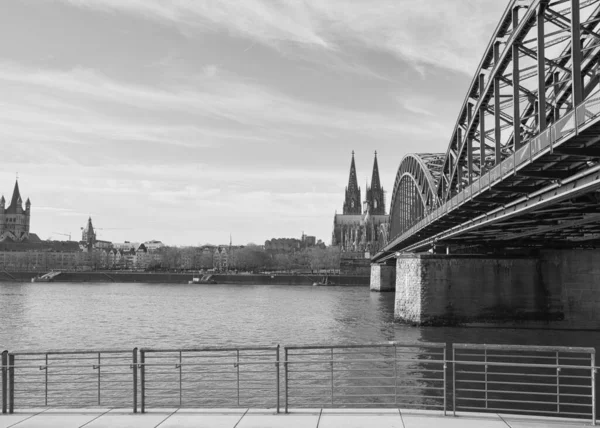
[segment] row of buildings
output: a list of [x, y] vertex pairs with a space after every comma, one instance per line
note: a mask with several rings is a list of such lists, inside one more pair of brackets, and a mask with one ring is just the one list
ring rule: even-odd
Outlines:
[[31, 216], [31, 202], [28, 198], [24, 205], [17, 179], [8, 208], [4, 196], [0, 196], [0, 270], [28, 270], [43, 271], [54, 270], [129, 269], [172, 268], [177, 269], [206, 269], [227, 270], [232, 263], [232, 254], [237, 247], [230, 246], [208, 246], [189, 248], [168, 248], [161, 241], [153, 240], [141, 243], [131, 242], [115, 243], [97, 239], [91, 216], [83, 228], [80, 241], [43, 241], [34, 233], [30, 232]]

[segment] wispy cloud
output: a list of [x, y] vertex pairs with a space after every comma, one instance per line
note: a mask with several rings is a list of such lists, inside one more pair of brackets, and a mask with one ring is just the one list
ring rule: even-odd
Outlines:
[[299, 46], [329, 50], [339, 50], [341, 43], [353, 40], [372, 49], [385, 50], [411, 63], [418, 69], [422, 70], [423, 63], [471, 74], [508, 0], [455, 0], [451, 1], [423, 0], [416, 2], [412, 0], [358, 0], [351, 2], [344, 0], [317, 0], [272, 2], [263, 0], [246, 0], [198, 1], [174, 0], [167, 3], [160, 0], [63, 0], [77, 6], [129, 12], [173, 23], [180, 26], [208, 31], [224, 29], [236, 36], [248, 38], [279, 50], [291, 43]]
[[[380, 153], [380, 170], [384, 187], [390, 192], [400, 159], [407, 152], [444, 151], [463, 95], [454, 93], [466, 85], [506, 1], [368, 0], [241, 0], [46, 0], [8, 3], [15, 25], [4, 25], [15, 49], [5, 49], [0, 64], [0, 140], [10, 156], [0, 172], [1, 187], [10, 191], [16, 170], [21, 173], [23, 190], [34, 202], [33, 230], [42, 234], [58, 230], [79, 230], [90, 212], [102, 226], [130, 228], [127, 232], [107, 232], [106, 239], [147, 239], [153, 236], [174, 244], [219, 241], [222, 232], [231, 230], [242, 241], [257, 241], [304, 230], [326, 239], [330, 235], [331, 215], [341, 206], [351, 150], [356, 149], [360, 185], [371, 172], [373, 149]], [[33, 17], [53, 22], [32, 36], [29, 31]], [[83, 212], [81, 224], [73, 220]]]
[[[152, 112], [183, 116], [189, 119], [220, 119], [255, 129], [259, 136], [264, 129], [281, 129], [290, 132], [289, 126], [315, 126], [321, 128], [363, 133], [382, 132], [421, 135], [432, 135], [432, 127], [426, 128], [402, 121], [399, 117], [368, 112], [360, 112], [306, 102], [290, 97], [271, 88], [244, 82], [231, 76], [216, 75], [211, 81], [187, 87], [157, 88], [119, 82], [87, 69], [76, 69], [66, 72], [47, 70], [34, 71], [12, 64], [0, 63], [0, 81], [25, 86], [30, 90], [34, 88], [49, 91], [45, 96], [29, 94], [25, 99], [12, 99], [17, 108], [8, 107], [0, 112], [0, 117], [14, 121], [35, 118], [36, 123], [70, 128], [74, 133], [92, 133], [113, 138], [121, 137], [127, 139], [137, 138], [150, 141], [170, 141], [180, 144], [200, 144], [208, 137], [232, 137], [245, 138], [240, 134], [233, 134], [229, 131], [215, 129], [215, 124], [208, 130], [190, 126], [156, 126], [136, 119], [133, 125], [128, 125], [124, 119], [114, 119], [114, 106], [122, 106]], [[39, 108], [39, 101], [47, 102], [51, 96], [62, 100], [56, 109], [48, 110]], [[60, 114], [61, 108], [68, 119], [52, 116]], [[110, 120], [106, 119], [107, 111], [112, 111]], [[135, 112], [129, 112], [129, 116], [136, 117]]]

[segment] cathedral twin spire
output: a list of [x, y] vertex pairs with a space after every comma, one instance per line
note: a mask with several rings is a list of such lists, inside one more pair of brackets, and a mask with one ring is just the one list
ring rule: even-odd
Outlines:
[[[371, 182], [371, 186], [366, 189], [366, 201], [365, 213], [368, 207], [371, 214], [376, 215], [385, 215], [385, 201], [383, 188], [381, 187], [377, 160], [377, 153], [375, 150], [375, 155]], [[354, 151], [352, 151], [352, 155], [349, 178], [348, 185], [345, 190], [345, 198], [343, 210], [343, 215], [358, 215], [362, 214], [362, 207], [361, 190], [358, 185], [354, 155]]]
[[348, 185], [345, 190], [345, 198], [343, 210], [344, 215], [354, 214], [361, 215], [361, 190], [358, 184], [354, 156], [354, 151], [352, 151], [352, 157]]

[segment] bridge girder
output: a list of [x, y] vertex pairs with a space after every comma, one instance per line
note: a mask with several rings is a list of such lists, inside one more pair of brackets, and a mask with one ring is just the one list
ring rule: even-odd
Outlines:
[[[599, 165], [600, 148], [600, 88], [600, 0], [511, 0], [489, 42], [475, 73], [462, 105], [445, 154], [436, 155], [436, 177], [427, 178], [429, 167], [420, 155], [408, 155], [403, 158], [396, 177], [390, 210], [390, 225], [382, 254], [397, 251], [421, 251], [439, 240], [477, 242], [477, 236], [485, 236], [490, 245], [520, 238], [557, 240], [559, 236], [571, 242], [597, 240], [596, 232], [600, 233], [600, 221], [593, 215], [600, 211], [600, 204], [595, 204], [583, 221], [577, 216], [554, 228], [552, 222], [540, 228], [519, 228], [519, 217], [505, 225], [488, 220], [488, 213], [503, 211], [517, 200], [525, 202], [522, 217], [526, 218], [532, 206], [529, 198], [554, 184], [560, 187], [563, 180]], [[580, 114], [591, 116], [597, 124], [588, 125], [581, 136], [578, 127], [589, 121], [581, 119]], [[460, 226], [470, 224], [479, 215], [476, 230]], [[536, 221], [544, 223], [544, 214], [534, 215]], [[448, 234], [446, 230], [461, 227], [461, 232]], [[569, 210], [569, 201], [556, 208]], [[472, 230], [470, 237], [463, 236], [463, 230]], [[577, 195], [576, 189], [572, 189], [565, 195]], [[579, 214], [586, 214], [585, 209], [579, 208]], [[554, 141], [560, 141], [554, 152]]]
[[[444, 203], [520, 147], [528, 140], [559, 119], [562, 112], [579, 103], [598, 83], [598, 58], [600, 54], [600, 42], [597, 37], [600, 21], [600, 7], [597, 0], [570, 0], [571, 8], [561, 0], [513, 0], [508, 5], [487, 47], [464, 100], [445, 156], [442, 178], [439, 182], [437, 191], [440, 202]], [[571, 47], [575, 39], [580, 40], [579, 46], [572, 52]], [[564, 31], [570, 32], [570, 37], [565, 37]], [[536, 43], [535, 48], [525, 45]]]
[[441, 172], [441, 162], [444, 154], [409, 154], [403, 158], [398, 169], [393, 190], [390, 211], [390, 226], [386, 238], [403, 232], [416, 221], [440, 204], [436, 192], [437, 183]]

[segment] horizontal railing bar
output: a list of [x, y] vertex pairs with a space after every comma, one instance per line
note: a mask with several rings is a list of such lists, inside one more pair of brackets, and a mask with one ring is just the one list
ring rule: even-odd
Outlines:
[[188, 367], [203, 366], [228, 366], [236, 364], [241, 366], [242, 365], [248, 365], [250, 366], [255, 365], [260, 365], [275, 364], [278, 362], [275, 360], [271, 360], [269, 361], [259, 361], [253, 362], [249, 361], [243, 362], [242, 361], [238, 362], [234, 361], [230, 362], [215, 362], [213, 363], [209, 362], [197, 363], [188, 363], [184, 362], [178, 363], [138, 363], [139, 366], [152, 367], [163, 367], [168, 366], [179, 365], [183, 367], [188, 366]]
[[[557, 403], [554, 401], [541, 401], [521, 400], [517, 400], [490, 398], [484, 399], [486, 398], [476, 398], [458, 397], [457, 395], [456, 400], [471, 401], [504, 402], [512, 403], [525, 404], [535, 404], [556, 406]], [[593, 407], [592, 404], [565, 403], [560, 403], [561, 405], [570, 406]]]
[[105, 354], [128, 353], [131, 357], [132, 349], [125, 350], [119, 349], [111, 349], [107, 350], [61, 350], [39, 351], [21, 351], [9, 352], [9, 355], [19, 356], [32, 355], [55, 355], [78, 354]]
[[[52, 375], [57, 376], [83, 376], [81, 377], [90, 376], [97, 376], [97, 372], [89, 372], [87, 373], [52, 373]], [[45, 372], [40, 370], [39, 372], [29, 373], [19, 373], [18, 376], [21, 377], [29, 377], [27, 378], [36, 377], [40, 377], [44, 378]]]
[[348, 363], [363, 362], [372, 363], [376, 362], [387, 363], [400, 363], [423, 364], [443, 364], [445, 360], [425, 360], [403, 359], [397, 359], [391, 358], [385, 359], [348, 359], [344, 360], [327, 358], [320, 359], [302, 360], [290, 360], [288, 355], [288, 361], [281, 361], [290, 364], [296, 364], [317, 363], [321, 364], [334, 362], [335, 363]]
[[[467, 353], [457, 352], [454, 354], [458, 357], [487, 357], [489, 361], [490, 358], [520, 358], [537, 359], [541, 359], [556, 360], [556, 355], [533, 355], [529, 354], [525, 355], [519, 354], [496, 354], [484, 353], [482, 349], [482, 353]], [[574, 360], [589, 361], [589, 356], [578, 357], [574, 357], [563, 355], [559, 355], [559, 360]]]
[[[519, 373], [507, 373], [506, 375], [518, 376], [533, 377], [541, 377], [552, 378], [556, 378], [556, 374], [541, 374]], [[485, 375], [485, 373], [483, 372], [461, 371], [457, 370], [456, 373], [464, 374], [468, 374]]]
[[171, 349], [167, 349], [141, 348], [140, 352], [148, 353], [185, 352], [214, 352], [237, 351], [275, 351], [279, 349], [279, 346], [270, 345], [268, 346], [240, 347], [209, 347], [193, 348]]
[[[245, 391], [256, 390], [263, 390], [266, 392], [272, 392], [269, 388], [259, 387], [239, 387], [241, 388], [233, 387], [211, 387], [208, 391], [221, 391], [219, 390], [228, 391], [242, 391], [247, 390]], [[185, 387], [174, 389], [154, 388], [146, 388], [146, 390], [155, 390], [153, 391], [162, 390], [172, 390], [175, 394], [179, 391], [198, 391], [197, 388], [185, 388]]]
[[[212, 358], [216, 359], [221, 358], [230, 358], [237, 359], [237, 354], [235, 348], [234, 350], [222, 351], [228, 354], [220, 355], [216, 355], [212, 353], [205, 355], [194, 353], [196, 354], [184, 354], [185, 351], [181, 351], [181, 359], [195, 359]], [[146, 355], [146, 359], [179, 359], [180, 355], [180, 351], [171, 351], [174, 353], [171, 355], [164, 355], [159, 353]], [[240, 358], [248, 358], [269, 357], [273, 357], [274, 349], [267, 353], [262, 353], [250, 354], [240, 353]], [[245, 351], [240, 350], [241, 353]]]
[[[556, 388], [557, 384], [555, 383], [542, 383], [520, 382], [508, 382], [496, 381], [474, 380], [456, 379], [456, 383], [462, 383], [493, 384], [498, 384], [509, 385], [516, 386], [514, 385], [525, 386], [532, 386], [547, 387]], [[591, 388], [591, 385], [576, 385], [566, 384], [560, 383], [560, 387], [564, 387], [566, 388], [570, 387], [577, 388]], [[556, 375], [552, 377], [556, 380]]]
[[[370, 369], [366, 370], [358, 369], [352, 369], [341, 367], [335, 367], [334, 371], [337, 372], [379, 372], [384, 370], [382, 369]], [[423, 372], [432, 373], [443, 373], [443, 369], [417, 369], [410, 372], [412, 373], [416, 372], [421, 373], [425, 373]], [[405, 372], [402, 370], [398, 370], [398, 374], [399, 373]], [[385, 369], [388, 370], [393, 370], [391, 369]]]
[[[68, 358], [64, 357], [58, 358], [48, 358], [48, 362], [73, 361], [85, 361], [92, 360], [90, 361], [98, 360], [98, 354], [87, 357], [78, 357]], [[122, 356], [114, 357], [107, 355], [101, 355], [101, 361], [112, 360], [121, 360], [125, 362], [128, 362], [132, 360], [132, 355], [130, 350], [128, 356]], [[46, 356], [42, 356], [42, 358], [19, 358], [16, 362], [29, 362], [27, 363], [39, 362], [39, 364], [43, 364], [46, 360]]]
[[595, 354], [595, 348], [591, 347], [575, 347], [553, 346], [522, 345], [511, 345], [489, 344], [475, 344], [453, 343], [452, 346], [453, 349], [467, 349], [490, 350], [519, 350], [533, 352], [557, 352], [586, 353]]
[[[480, 389], [460, 388], [456, 388], [456, 391], [460, 392], [461, 391], [478, 392], [492, 394], [490, 393], [503, 394], [513, 394], [540, 395], [556, 397], [557, 393], [556, 392], [552, 393], [543, 392], [523, 391], [515, 391], [513, 390], [509, 391], [485, 389]], [[560, 394], [561, 397], [566, 394]], [[493, 400], [491, 397], [487, 399]]]
[[493, 366], [506, 367], [517, 367], [540, 368], [565, 368], [572, 369], [589, 370], [595, 368], [590, 365], [585, 366], [577, 365], [555, 364], [546, 364], [524, 363], [512, 363], [498, 362], [468, 361], [458, 360], [450, 361], [447, 362], [453, 362], [454, 364], [469, 365]]
[[485, 407], [464, 406], [460, 406], [461, 409], [480, 410], [478, 411], [485, 410], [489, 410], [507, 412], [529, 413], [544, 414], [566, 414], [580, 416], [589, 416], [591, 413], [584, 413], [566, 412], [548, 411], [528, 409], [512, 409], [493, 407], [483, 408]]
[[395, 394], [335, 394], [335, 399], [346, 397], [393, 397], [397, 395]]
[[[405, 405], [410, 406], [415, 404], [413, 403], [406, 403], [400, 402], [396, 403], [392, 402], [388, 403], [358, 402], [346, 403], [335, 403], [336, 406], [364, 405], [369, 406], [381, 406], [382, 404], [387, 406], [390, 408], [394, 408], [401, 407]], [[298, 408], [312, 408], [316, 407], [323, 408], [332, 408], [331, 404], [316, 402], [307, 402], [305, 403], [301, 403], [293, 404], [293, 407]], [[442, 403], [438, 405], [434, 404], [419, 404], [416, 406], [421, 407], [439, 409], [441, 410], [443, 407]]]
[[446, 343], [431, 343], [429, 342], [425, 344], [405, 344], [397, 342], [388, 342], [384, 343], [367, 344], [339, 345], [287, 345], [283, 348], [288, 350], [309, 349], [354, 349], [376, 347], [380, 347], [384, 348], [388, 347], [405, 348], [410, 348], [425, 349], [429, 348], [433, 349], [446, 348]]
[[[219, 383], [236, 383], [237, 381], [236, 379], [226, 380], [219, 380], [217, 379], [208, 381], [200, 380], [188, 380], [182, 379], [180, 383], [197, 384]], [[156, 381], [150, 383], [156, 384], [161, 383], [168, 383], [170, 382], [175, 383], [179, 383], [179, 382], [178, 378], [177, 380], [169, 381], [164, 381], [162, 382]], [[267, 383], [265, 381], [265, 384], [273, 384], [274, 380], [273, 382]], [[247, 383], [245, 382], [240, 382], [240, 384], [243, 383]]]
[[[392, 348], [376, 349], [366, 351], [362, 350], [354, 352], [334, 352], [334, 356], [344, 356], [367, 355], [388, 355], [392, 356], [397, 355], [412, 355], [416, 358], [420, 357], [424, 354], [419, 350], [396, 348], [396, 352], [393, 352], [395, 348], [391, 347]], [[288, 355], [293, 357], [318, 356], [331, 356], [331, 349], [324, 349], [319, 352], [291, 352], [294, 350], [289, 350]], [[437, 357], [442, 358], [444, 354], [443, 352], [429, 352], [424, 355], [431, 357]]]

